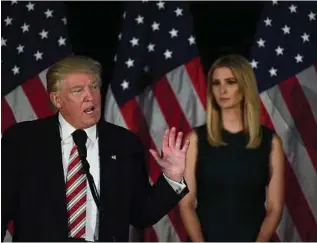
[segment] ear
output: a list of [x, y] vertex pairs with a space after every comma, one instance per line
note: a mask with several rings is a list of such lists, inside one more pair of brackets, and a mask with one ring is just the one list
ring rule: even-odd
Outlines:
[[61, 101], [59, 97], [59, 96], [58, 92], [51, 92], [50, 94], [50, 98], [51, 102], [57, 109], [61, 109], [62, 106]]

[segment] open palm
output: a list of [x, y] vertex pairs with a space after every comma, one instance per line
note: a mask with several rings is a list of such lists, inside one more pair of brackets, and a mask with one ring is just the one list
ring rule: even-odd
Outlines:
[[155, 151], [151, 149], [149, 150], [160, 166], [164, 174], [170, 179], [175, 181], [179, 181], [183, 178], [185, 169], [186, 158], [186, 154], [189, 146], [189, 142], [188, 140], [183, 143], [183, 132], [178, 132], [176, 137], [176, 128], [174, 127], [171, 129], [166, 129], [163, 137], [162, 148], [162, 154], [160, 155]]

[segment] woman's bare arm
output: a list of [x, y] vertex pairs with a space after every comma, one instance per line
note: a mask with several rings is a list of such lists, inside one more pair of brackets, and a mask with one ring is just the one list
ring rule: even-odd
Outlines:
[[270, 241], [273, 235], [276, 230], [281, 218], [284, 202], [284, 166], [284, 157], [282, 145], [281, 140], [275, 135], [272, 140], [272, 148], [270, 156], [270, 180], [267, 191], [267, 213], [265, 218], [263, 222], [259, 233], [256, 240], [258, 242], [265, 242]]
[[187, 155], [185, 174], [185, 178], [189, 189], [189, 193], [181, 200], [179, 204], [181, 217], [183, 221], [184, 226], [192, 242], [203, 242], [204, 240], [203, 235], [201, 229], [200, 223], [195, 210], [196, 206], [196, 178], [195, 174], [197, 157], [197, 134], [193, 131], [186, 137], [190, 140], [190, 144]]

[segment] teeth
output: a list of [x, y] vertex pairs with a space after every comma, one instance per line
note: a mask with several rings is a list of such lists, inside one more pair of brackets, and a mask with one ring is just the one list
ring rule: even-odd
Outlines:
[[93, 113], [94, 109], [93, 108], [89, 108], [85, 110], [85, 113], [89, 114]]

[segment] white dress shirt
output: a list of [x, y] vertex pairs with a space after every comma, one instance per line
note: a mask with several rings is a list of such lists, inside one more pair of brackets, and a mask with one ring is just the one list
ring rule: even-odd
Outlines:
[[[100, 178], [99, 148], [98, 139], [96, 125], [89, 128], [84, 129], [87, 134], [87, 140], [86, 144], [87, 150], [87, 160], [90, 166], [90, 172], [94, 179], [98, 192], [99, 194], [100, 188], [100, 184], [99, 186]], [[66, 183], [67, 170], [71, 149], [73, 148], [74, 144], [72, 137], [72, 134], [76, 129], [72, 126], [64, 119], [60, 113], [59, 114], [60, 132], [62, 140], [61, 142], [64, 174], [65, 181]], [[98, 233], [98, 228], [97, 221], [98, 215], [97, 208], [92, 196], [90, 188], [87, 183], [87, 195], [86, 218], [86, 235], [85, 239], [88, 241], [96, 241]], [[179, 194], [186, 186], [182, 180], [180, 183], [171, 180], [164, 175], [164, 176], [173, 189]]]

